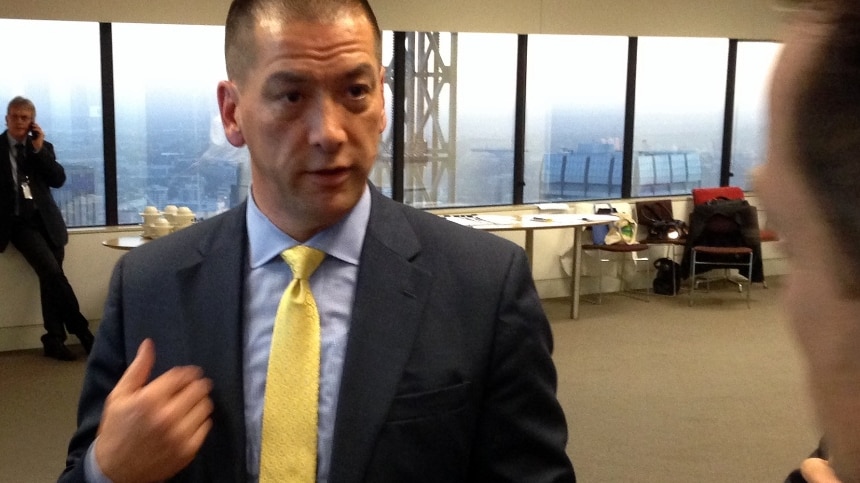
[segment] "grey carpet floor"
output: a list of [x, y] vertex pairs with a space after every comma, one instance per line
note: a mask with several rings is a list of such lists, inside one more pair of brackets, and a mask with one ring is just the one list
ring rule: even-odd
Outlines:
[[[779, 309], [779, 278], [770, 279], [770, 289], [754, 286], [750, 309], [742, 297], [728, 286], [716, 287], [689, 308], [686, 297], [655, 296], [649, 303], [613, 294], [603, 298], [603, 305], [582, 304], [579, 321], [569, 320], [566, 299], [544, 301], [555, 333], [555, 358], [559, 374], [559, 395], [566, 412], [570, 433], [569, 451], [581, 482], [779, 482], [815, 446], [818, 437], [804, 387], [803, 366]], [[43, 358], [39, 351], [0, 352], [0, 482], [53, 482], [63, 468], [67, 442], [75, 426], [75, 410], [85, 362], [64, 363]]]

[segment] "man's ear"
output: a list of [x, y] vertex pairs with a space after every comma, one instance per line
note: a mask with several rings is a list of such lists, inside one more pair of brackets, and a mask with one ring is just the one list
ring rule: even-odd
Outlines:
[[386, 111], [384, 91], [385, 87], [385, 67], [381, 67], [380, 72], [379, 81], [380, 95], [382, 102], [379, 125], [379, 134], [383, 133], [387, 125], [387, 111]]
[[237, 114], [237, 108], [239, 100], [239, 94], [238, 89], [234, 83], [230, 81], [222, 81], [218, 83], [217, 91], [217, 95], [220, 114], [226, 138], [230, 144], [236, 147], [241, 147], [245, 145], [245, 139], [241, 132], [240, 121]]

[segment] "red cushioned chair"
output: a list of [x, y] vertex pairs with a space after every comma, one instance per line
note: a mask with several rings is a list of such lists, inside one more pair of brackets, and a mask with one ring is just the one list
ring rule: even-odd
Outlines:
[[[693, 204], [696, 205], [702, 204], [717, 198], [734, 199], [745, 199], [744, 191], [739, 187], [735, 186], [728, 186], [726, 187], [716, 187], [696, 188], [692, 189]], [[765, 228], [760, 228], [760, 236], [762, 242], [775, 241], [779, 241], [779, 236], [775, 231]]]
[[[752, 248], [745, 246], [711, 246], [698, 244], [691, 249], [692, 258], [690, 269], [690, 295], [689, 304], [693, 305], [693, 294], [697, 285], [695, 274], [697, 266], [726, 267], [736, 265], [738, 261], [744, 260], [743, 264], [748, 266], [747, 274], [751, 277], [753, 272], [754, 255]], [[692, 195], [694, 207], [708, 203], [716, 199], [741, 200], [745, 199], [744, 191], [739, 187], [733, 186], [717, 187], [696, 188], [692, 189]], [[724, 217], [718, 217], [708, 222], [707, 231], [712, 232], [719, 236], [725, 235], [740, 229], [732, 220]], [[726, 268], [726, 280], [730, 280], [737, 285], [739, 291], [743, 292], [743, 283], [728, 278], [728, 268]], [[747, 279], [747, 305], [749, 306], [751, 279]], [[719, 262], [719, 257], [725, 257], [728, 261], [734, 258], [735, 262]], [[708, 261], [699, 255], [715, 257]], [[767, 287], [766, 282], [762, 279], [763, 287]], [[762, 232], [759, 228], [759, 238]]]

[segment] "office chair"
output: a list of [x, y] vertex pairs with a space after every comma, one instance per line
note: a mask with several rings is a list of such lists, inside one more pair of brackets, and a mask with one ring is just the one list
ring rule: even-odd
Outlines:
[[[695, 188], [691, 190], [694, 207], [701, 204], [712, 203], [716, 200], [745, 200], [745, 196], [744, 192], [740, 187], [734, 186], [726, 186], [724, 187], [715, 187]], [[758, 226], [757, 212], [755, 219], [749, 221], [750, 225], [754, 221], [758, 235], [758, 242], [750, 247], [754, 249], [754, 255], [757, 259], [754, 268], [758, 269], [758, 265], [762, 263], [760, 243], [763, 242], [779, 241], [779, 235], [773, 230]], [[762, 270], [762, 275], [760, 279], [755, 280], [756, 283], [761, 282], [764, 289], [768, 288], [767, 283]], [[741, 290], [740, 283], [739, 290]]]
[[[605, 266], [614, 261], [619, 261], [622, 272], [619, 278], [621, 285], [619, 294], [625, 295], [645, 301], [650, 301], [648, 297], [650, 289], [646, 289], [643, 297], [639, 297], [635, 290], [625, 290], [626, 283], [622, 273], [629, 254], [629, 261], [635, 269], [636, 262], [647, 262], [648, 274], [650, 280], [652, 265], [649, 261], [649, 245], [642, 243], [624, 243], [624, 242], [605, 244], [601, 236], [595, 236], [599, 227], [592, 227], [592, 234], [595, 239], [594, 243], [582, 245], [583, 253], [593, 252], [598, 254], [598, 261], [600, 265], [600, 274], [598, 280], [598, 294], [596, 304], [602, 304], [603, 286], [603, 279], [605, 275]], [[604, 210], [608, 210], [608, 213], [617, 213], [626, 214], [628, 219], [634, 219], [632, 204], [619, 202], [604, 206], [603, 204], [595, 205], [595, 212], [600, 213]], [[638, 225], [633, 222], [633, 242], [638, 238]]]
[[[598, 290], [597, 301], [592, 303], [602, 304], [603, 286], [603, 278], [606, 276], [604, 268], [606, 264], [615, 261], [621, 261], [622, 274], [619, 278], [621, 285], [619, 294], [629, 296], [638, 300], [649, 301], [650, 289], [648, 288], [637, 292], [643, 293], [644, 297], [640, 297], [635, 290], [625, 290], [626, 283], [623, 273], [623, 268], [627, 258], [625, 255], [630, 254], [630, 261], [635, 268], [636, 262], [649, 262], [648, 252], [649, 248], [648, 244], [638, 243], [633, 244], [617, 243], [615, 244], [584, 244], [581, 249], [585, 252], [596, 252], [598, 255], [598, 261], [600, 265], [600, 274], [598, 278]], [[652, 280], [651, 263], [647, 263], [648, 280]], [[620, 257], [613, 256], [617, 254], [623, 254]]]
[[[693, 205], [697, 205], [709, 202], [715, 199], [741, 200], [745, 199], [744, 191], [739, 187], [735, 186], [727, 186], [725, 187], [714, 187], [696, 188], [692, 189]], [[779, 241], [779, 236], [774, 230], [759, 227], [761, 242]], [[766, 283], [764, 285], [766, 289]]]
[[[689, 273], [690, 285], [689, 305], [693, 305], [695, 291], [699, 281], [696, 276], [715, 268], [724, 268], [727, 274], [730, 268], [737, 268], [741, 276], [745, 277], [747, 294], [746, 300], [749, 308], [751, 283], [763, 281], [759, 232], [757, 223], [756, 210], [744, 200], [715, 200], [695, 206], [690, 219], [690, 227], [682, 269]], [[739, 292], [743, 292], [744, 282], [725, 278], [737, 284]]]
[[[656, 237], [656, 232], [661, 231], [656, 228], [659, 224], [676, 220], [673, 209], [672, 202], [670, 199], [640, 201], [636, 203], [637, 224], [649, 234], [641, 243], [651, 246], [660, 246], [665, 247], [664, 257], [676, 261], [676, 247], [684, 247], [686, 240], [686, 227], [671, 229], [667, 236], [662, 238]], [[677, 295], [679, 286], [674, 286], [680, 275], [675, 273], [675, 263], [671, 264], [672, 293]]]

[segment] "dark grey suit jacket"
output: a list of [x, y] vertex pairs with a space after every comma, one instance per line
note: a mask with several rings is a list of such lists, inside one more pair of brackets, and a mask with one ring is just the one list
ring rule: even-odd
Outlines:
[[[371, 214], [362, 253], [335, 426], [330, 482], [574, 481], [573, 469], [565, 453], [567, 431], [564, 416], [555, 395], [556, 375], [551, 358], [551, 335], [522, 250], [510, 242], [391, 201], [373, 189]], [[244, 206], [131, 251], [115, 267], [103, 320], [88, 365], [79, 411], [79, 427], [69, 446], [68, 466], [60, 481], [82, 481], [83, 458], [96, 433], [104, 401], [146, 336], [154, 339], [156, 350], [155, 378], [174, 365], [199, 365], [213, 382], [214, 426], [194, 461], [173, 480], [190, 482], [245, 481], [246, 471], [242, 371], [242, 286], [247, 244]]]
[[[29, 178], [30, 189], [51, 243], [57, 247], [65, 246], [68, 241], [68, 234], [66, 225], [51, 193], [50, 188], [59, 188], [65, 183], [66, 177], [64, 168], [57, 162], [52, 144], [44, 140], [42, 149], [38, 153], [34, 153], [31, 141], [26, 139], [26, 162], [22, 164], [21, 168]], [[8, 157], [10, 148], [6, 130], [0, 136], [0, 253], [4, 252], [10, 239], [11, 219], [14, 213], [15, 199], [17, 194]]]

